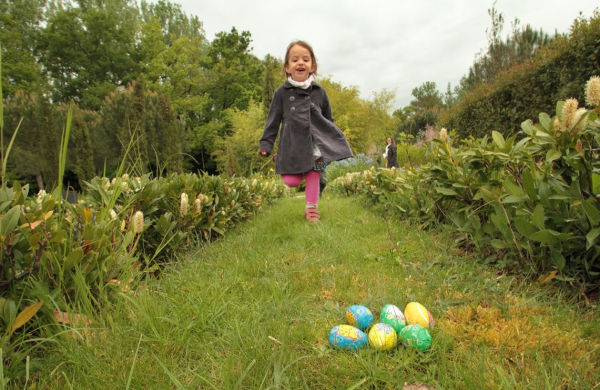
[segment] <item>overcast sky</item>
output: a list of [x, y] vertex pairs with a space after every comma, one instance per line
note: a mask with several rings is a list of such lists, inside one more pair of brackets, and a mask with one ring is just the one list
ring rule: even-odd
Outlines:
[[[428, 81], [436, 82], [439, 92], [445, 92], [448, 82], [454, 88], [468, 71], [478, 53], [487, 46], [486, 29], [491, 29], [491, 19], [487, 12], [495, 3], [491, 0], [370, 0], [317, 0], [291, 1], [269, 0], [171, 0], [180, 5], [186, 14], [197, 16], [203, 24], [207, 39], [212, 42], [217, 32], [230, 31], [233, 26], [239, 31], [249, 31], [252, 36], [252, 53], [262, 59], [267, 54], [283, 59], [287, 45], [293, 40], [304, 39], [313, 46], [318, 62], [320, 75], [329, 77], [345, 86], [358, 86], [363, 99], [371, 99], [373, 93], [386, 89], [396, 91], [395, 107], [404, 107], [410, 103], [412, 89]], [[511, 22], [518, 17], [522, 26], [529, 24], [536, 29], [542, 28], [546, 33], [567, 33], [580, 12], [588, 20], [598, 6], [599, 0], [497, 0], [496, 8], [505, 18], [503, 38], [511, 31]]]

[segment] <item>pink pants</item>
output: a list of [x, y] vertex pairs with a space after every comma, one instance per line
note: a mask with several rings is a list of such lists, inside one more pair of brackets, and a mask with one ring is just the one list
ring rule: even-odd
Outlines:
[[306, 203], [314, 204], [318, 204], [319, 190], [320, 184], [320, 178], [321, 172], [319, 171], [312, 170], [303, 174], [282, 174], [281, 177], [285, 184], [289, 187], [298, 187], [302, 183], [303, 177], [306, 183], [305, 193], [306, 199]]

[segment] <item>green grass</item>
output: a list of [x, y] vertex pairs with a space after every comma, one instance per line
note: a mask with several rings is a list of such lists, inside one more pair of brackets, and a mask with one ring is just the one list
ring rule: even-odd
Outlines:
[[[397, 389], [408, 383], [425, 383], [440, 389], [521, 389], [594, 388], [600, 381], [597, 365], [600, 345], [599, 315], [589, 307], [580, 307], [549, 287], [504, 276], [476, 263], [474, 258], [453, 247], [453, 241], [444, 231], [424, 232], [399, 221], [389, 221], [389, 232], [382, 211], [365, 208], [358, 199], [326, 197], [320, 203], [322, 222], [310, 224], [303, 219], [303, 199], [287, 197], [224, 237], [189, 254], [159, 280], [152, 280], [132, 291], [117, 295], [114, 305], [94, 315], [94, 327], [76, 330], [61, 339], [54, 351], [33, 368], [29, 389], [297, 389]], [[383, 305], [391, 302], [402, 309], [410, 300], [424, 304], [436, 319], [432, 347], [427, 353], [401, 347], [383, 353], [367, 347], [352, 353], [332, 349], [327, 340], [331, 327], [345, 323], [345, 309], [354, 303], [369, 306], [377, 318]]]

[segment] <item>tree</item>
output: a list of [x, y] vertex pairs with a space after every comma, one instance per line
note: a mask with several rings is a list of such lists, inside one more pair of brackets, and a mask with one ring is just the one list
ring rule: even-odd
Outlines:
[[[266, 117], [260, 103], [251, 101], [247, 110], [234, 109], [231, 119], [232, 129], [232, 134], [215, 142], [218, 146], [212, 155], [217, 163], [218, 171], [247, 176], [251, 174], [262, 166], [266, 170], [267, 161], [257, 153], [259, 141], [262, 134]], [[273, 153], [277, 153], [274, 149]]]
[[43, 21], [43, 10], [46, 0], [14, 0], [0, 2], [0, 41], [2, 52], [2, 76], [1, 80], [3, 91], [7, 96], [14, 96], [17, 90], [21, 90], [30, 93], [42, 92], [46, 86], [41, 77], [41, 69], [37, 61], [36, 47]]
[[204, 170], [210, 173], [216, 173], [216, 163], [212, 160], [211, 153], [216, 149], [215, 140], [231, 135], [233, 130], [231, 121], [231, 117], [235, 109], [244, 110], [248, 108], [250, 101], [260, 101], [262, 94], [262, 84], [261, 80], [264, 70], [264, 66], [262, 62], [250, 53], [251, 35], [246, 30], [240, 34], [234, 27], [230, 33], [223, 32], [216, 34], [216, 38], [211, 43], [203, 60], [205, 78], [200, 87], [200, 94], [207, 99], [201, 111], [193, 113], [197, 116], [190, 120], [191, 131], [188, 138], [191, 148], [190, 153], [193, 158], [191, 168]]
[[380, 93], [376, 93], [371, 101], [367, 101], [360, 98], [360, 90], [356, 87], [345, 87], [328, 79], [319, 79], [319, 84], [326, 90], [330, 100], [334, 119], [336, 124], [344, 133], [352, 149], [355, 154], [362, 153], [373, 155], [377, 152], [378, 145], [384, 143], [387, 136], [391, 135], [397, 125], [397, 119], [390, 114], [395, 94], [394, 92], [384, 90]]
[[55, 117], [53, 113], [53, 107], [39, 94], [27, 94], [21, 91], [17, 91], [11, 100], [7, 100], [4, 112], [4, 139], [10, 139], [19, 125], [19, 132], [15, 139], [8, 163], [8, 169], [13, 179], [21, 180], [26, 182], [35, 183], [38, 189], [51, 188], [57, 180], [58, 157], [60, 132], [55, 123]]
[[413, 89], [412, 94], [414, 98], [408, 107], [405, 107], [401, 114], [405, 117], [400, 124], [397, 131], [398, 134], [403, 133], [417, 137], [428, 125], [433, 126], [436, 124], [439, 113], [445, 109], [444, 97], [437, 89], [436, 83], [427, 81], [418, 87]]
[[173, 45], [174, 41], [183, 36], [192, 37], [196, 37], [204, 39], [204, 34], [202, 22], [195, 16], [188, 17], [182, 10], [180, 4], [175, 4], [168, 1], [162, 0], [152, 3], [142, 0], [140, 5], [141, 9], [141, 15], [143, 23], [150, 23], [156, 20], [161, 30], [161, 38], [165, 47], [169, 47]]
[[60, 102], [77, 101], [81, 107], [96, 109], [100, 107], [105, 96], [119, 86], [125, 86], [139, 75], [138, 61], [136, 61], [135, 46], [139, 18], [138, 11], [133, 0], [108, 0], [101, 2], [90, 0], [77, 0], [77, 6], [70, 3], [54, 2], [49, 8], [46, 27], [43, 31], [39, 40], [40, 58], [53, 87], [52, 95], [53, 101]]
[[273, 96], [278, 87], [285, 82], [285, 78], [282, 73], [283, 61], [280, 60], [268, 54], [267, 54], [263, 61], [265, 67], [262, 87], [263, 91], [262, 98], [263, 110], [266, 116], [268, 113]]
[[412, 95], [416, 98], [410, 101], [410, 105], [414, 107], [416, 111], [430, 110], [442, 107], [443, 105], [442, 95], [440, 93], [437, 89], [436, 83], [428, 81], [424, 83], [420, 86], [412, 90]]
[[505, 40], [501, 39], [505, 20], [503, 15], [495, 7], [495, 1], [493, 7], [487, 11], [492, 20], [492, 28], [486, 30], [488, 41], [488, 47], [476, 56], [475, 62], [469, 70], [468, 75], [461, 78], [460, 84], [456, 91], [457, 95], [461, 98], [467, 92], [473, 90], [476, 85], [483, 83], [492, 84], [500, 71], [522, 63], [531, 58], [539, 48], [549, 45], [557, 37], [552, 38], [542, 30], [534, 30], [529, 24], [524, 27], [520, 27], [520, 21], [516, 18], [512, 24], [512, 30]]
[[[65, 169], [65, 176], [72, 178], [72, 181], [64, 180], [65, 183], [79, 191], [84, 187], [84, 181], [90, 181], [96, 174], [96, 170], [94, 164], [94, 153], [86, 115], [82, 110], [75, 106], [74, 108], [70, 131], [69, 145]], [[69, 104], [57, 105], [54, 111], [56, 127], [56, 135], [62, 134], [62, 129], [64, 129], [69, 108]]]

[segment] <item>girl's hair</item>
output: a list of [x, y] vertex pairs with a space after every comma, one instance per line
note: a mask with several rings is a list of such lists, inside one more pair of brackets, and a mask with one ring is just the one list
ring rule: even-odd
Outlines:
[[289, 60], [289, 54], [292, 47], [296, 45], [300, 46], [304, 48], [309, 51], [313, 63], [314, 69], [311, 75], [317, 76], [317, 60], [312, 47], [309, 43], [301, 40], [297, 40], [290, 43], [287, 48], [283, 65], [282, 73], [287, 77], [291, 75], [286, 72], [285, 67]]

